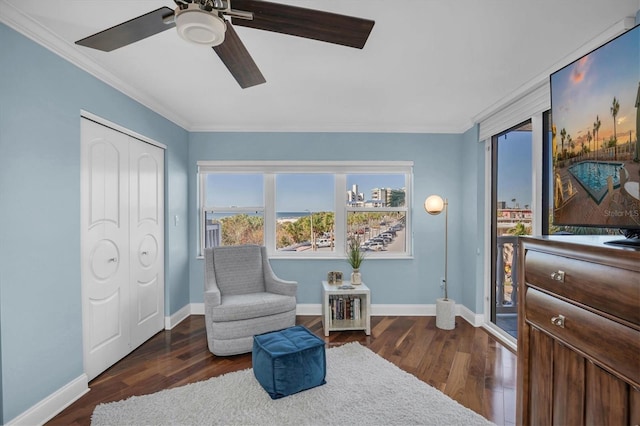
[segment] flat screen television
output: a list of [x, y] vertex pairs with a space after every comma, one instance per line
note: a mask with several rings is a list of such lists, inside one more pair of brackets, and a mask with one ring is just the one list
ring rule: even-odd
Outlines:
[[619, 242], [631, 245], [640, 243], [640, 147], [638, 143], [638, 133], [640, 129], [640, 26], [636, 26], [619, 36], [550, 75], [551, 101], [551, 184], [553, 191], [551, 198], [554, 225], [613, 228], [621, 229], [627, 238]]

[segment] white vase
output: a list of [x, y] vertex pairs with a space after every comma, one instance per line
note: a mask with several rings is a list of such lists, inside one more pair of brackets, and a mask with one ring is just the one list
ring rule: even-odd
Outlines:
[[351, 274], [350, 281], [352, 285], [359, 285], [362, 283], [361, 274], [359, 271], [359, 269], [354, 269]]
[[436, 327], [440, 329], [449, 330], [453, 330], [455, 327], [455, 301], [451, 299], [446, 299], [440, 298], [436, 300]]

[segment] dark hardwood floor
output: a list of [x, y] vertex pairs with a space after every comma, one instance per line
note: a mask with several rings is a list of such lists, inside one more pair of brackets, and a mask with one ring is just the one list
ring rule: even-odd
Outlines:
[[[516, 356], [481, 328], [475, 328], [459, 317], [456, 320], [456, 329], [449, 331], [440, 330], [435, 327], [435, 317], [372, 317], [372, 335], [367, 337], [362, 331], [344, 332], [332, 332], [329, 337], [324, 337], [320, 316], [298, 316], [297, 323], [304, 325], [327, 342], [327, 348], [354, 341], [358, 342], [461, 403], [499, 425], [515, 424]], [[251, 353], [229, 357], [215, 357], [207, 349], [203, 316], [193, 315], [171, 330], [160, 332], [118, 363], [90, 382], [90, 391], [51, 420], [47, 425], [89, 425], [93, 409], [100, 403], [120, 400], [135, 395], [147, 394], [251, 367]]]

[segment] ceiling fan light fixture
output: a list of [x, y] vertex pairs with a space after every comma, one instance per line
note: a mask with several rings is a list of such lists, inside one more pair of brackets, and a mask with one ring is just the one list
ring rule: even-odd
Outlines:
[[177, 31], [181, 38], [192, 43], [210, 46], [217, 46], [224, 42], [226, 27], [225, 21], [214, 13], [200, 9], [196, 4], [191, 3], [188, 8], [180, 10], [180, 8], [176, 9], [175, 14], [175, 20]]

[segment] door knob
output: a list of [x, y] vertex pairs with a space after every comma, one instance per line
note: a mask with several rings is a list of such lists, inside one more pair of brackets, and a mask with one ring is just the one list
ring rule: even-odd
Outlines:
[[561, 270], [558, 270], [558, 271], [551, 273], [551, 278], [555, 281], [564, 282], [565, 274], [565, 272]]
[[118, 261], [119, 260], [115, 257], [111, 258], [109, 258], [108, 261], [110, 263], [114, 263]]
[[554, 325], [563, 328], [565, 328], [565, 318], [563, 315], [560, 315], [552, 317], [551, 322]]

